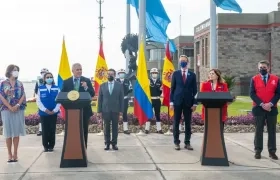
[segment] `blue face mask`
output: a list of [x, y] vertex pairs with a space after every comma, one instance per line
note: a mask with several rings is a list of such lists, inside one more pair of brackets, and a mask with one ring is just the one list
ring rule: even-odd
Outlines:
[[53, 83], [53, 79], [52, 78], [48, 78], [47, 80], [46, 78], [46, 83], [48, 84], [52, 84]]
[[180, 64], [182, 68], [185, 68], [186, 67], [188, 63], [184, 61], [183, 60]]

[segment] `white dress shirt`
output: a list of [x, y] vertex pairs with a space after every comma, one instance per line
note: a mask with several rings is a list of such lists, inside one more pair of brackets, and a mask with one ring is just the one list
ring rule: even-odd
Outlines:
[[[44, 112], [46, 111], [46, 109], [40, 99], [40, 90], [39, 88], [37, 95], [36, 102], [39, 109]], [[60, 108], [61, 104], [58, 103], [54, 109], [53, 112], [56, 113], [60, 110]], [[51, 85], [46, 84], [46, 87], [49, 92], [50, 92], [51, 87], [53, 86]], [[60, 89], [58, 89], [58, 94], [60, 91]]]

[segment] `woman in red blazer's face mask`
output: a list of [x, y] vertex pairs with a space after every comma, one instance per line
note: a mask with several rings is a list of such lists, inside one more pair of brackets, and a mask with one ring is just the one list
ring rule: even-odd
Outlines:
[[[220, 70], [216, 69], [211, 69], [213, 70], [210, 70], [208, 75], [208, 79], [207, 81], [202, 83], [201, 85], [200, 92], [229, 92], [227, 84], [223, 78], [222, 78]], [[224, 123], [227, 119], [227, 104], [223, 106], [222, 111], [222, 119]], [[204, 107], [202, 107], [202, 119], [204, 120], [205, 118]]]

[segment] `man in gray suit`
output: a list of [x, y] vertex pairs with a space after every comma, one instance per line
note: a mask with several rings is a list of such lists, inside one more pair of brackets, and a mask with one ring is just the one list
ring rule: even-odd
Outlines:
[[[114, 150], [118, 150], [117, 144], [118, 132], [118, 125], [119, 117], [122, 116], [123, 109], [124, 103], [123, 105], [124, 94], [122, 84], [116, 81], [115, 82], [116, 71], [113, 69], [109, 69], [108, 72], [108, 82], [101, 84], [99, 91], [98, 100], [98, 108], [97, 113], [103, 118], [104, 122], [104, 130], [105, 146], [104, 150], [109, 150], [110, 148], [110, 144], [112, 144], [112, 149]], [[110, 125], [112, 121], [112, 139], [111, 141], [110, 129]]]

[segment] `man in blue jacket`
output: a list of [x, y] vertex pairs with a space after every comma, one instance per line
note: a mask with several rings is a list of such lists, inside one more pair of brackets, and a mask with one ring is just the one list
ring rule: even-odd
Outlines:
[[179, 130], [179, 126], [181, 117], [183, 111], [185, 126], [185, 139], [184, 141], [185, 145], [185, 149], [194, 150], [190, 143], [191, 133], [191, 126], [192, 112], [194, 112], [196, 108], [197, 104], [195, 97], [197, 93], [197, 87], [196, 76], [194, 72], [188, 71], [188, 65], [189, 61], [187, 56], [181, 54], [179, 61], [180, 61], [181, 69], [174, 72], [172, 76], [171, 86], [170, 99], [170, 108], [174, 110], [173, 133], [174, 138], [175, 150], [180, 150]]

